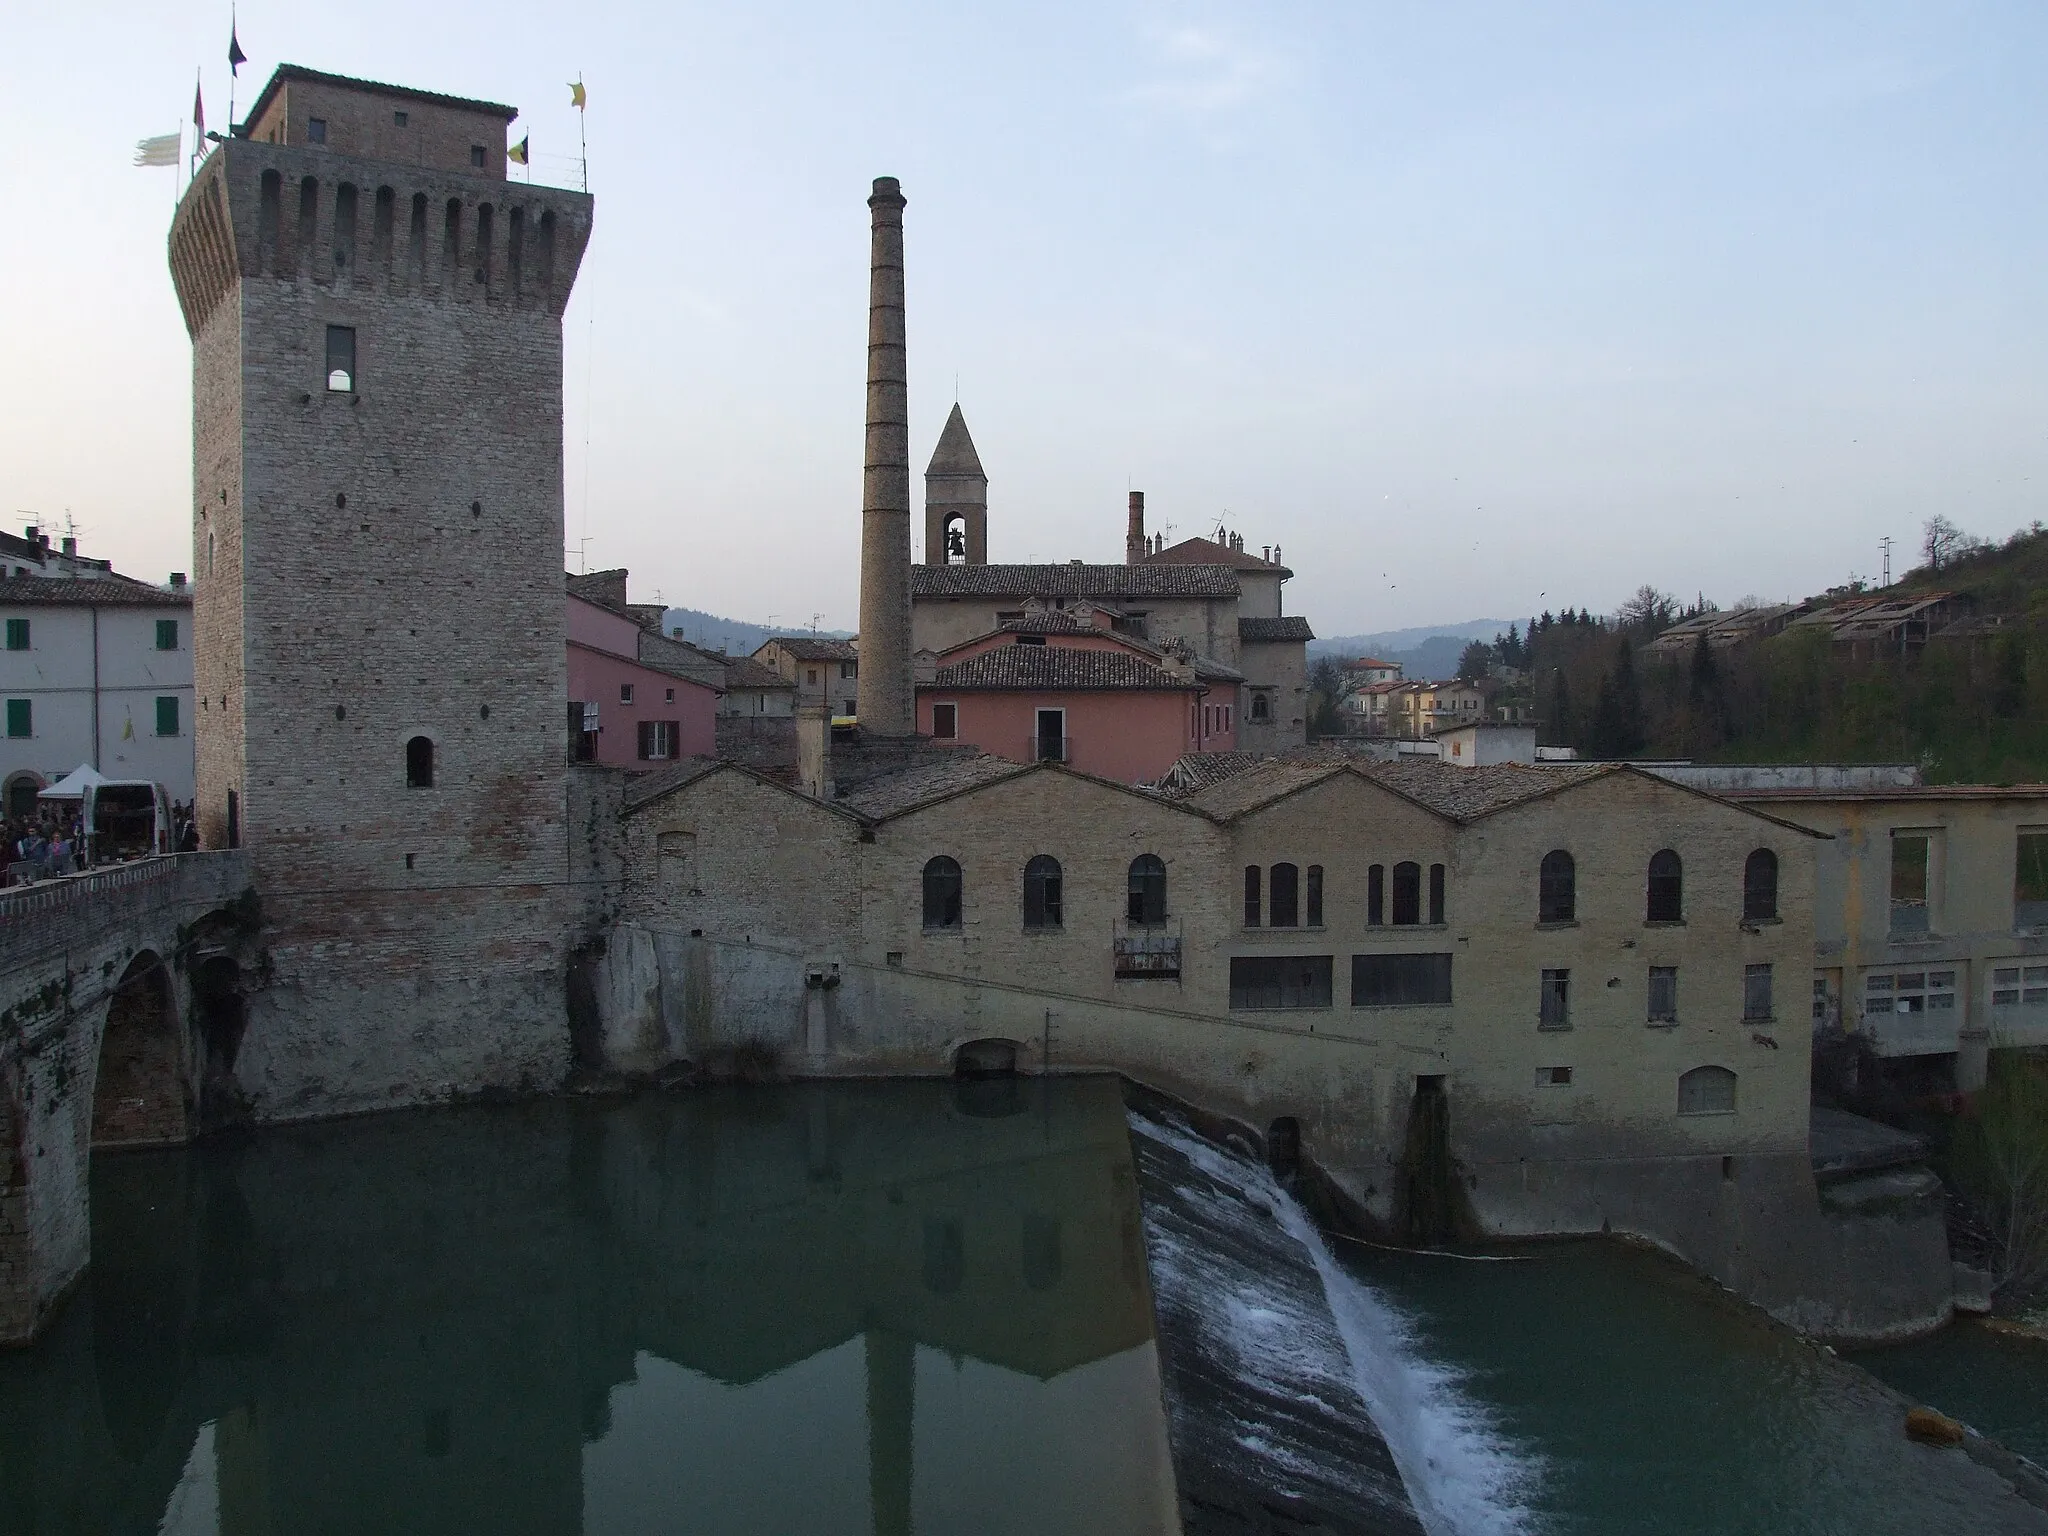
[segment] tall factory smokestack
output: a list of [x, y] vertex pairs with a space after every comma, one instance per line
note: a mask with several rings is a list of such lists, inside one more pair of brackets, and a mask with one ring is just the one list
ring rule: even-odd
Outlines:
[[1141, 562], [1150, 550], [1145, 530], [1144, 495], [1143, 491], [1130, 491], [1128, 497], [1128, 520], [1126, 550], [1126, 563], [1134, 565]]
[[857, 699], [857, 710], [863, 733], [875, 736], [908, 736], [914, 733], [913, 685], [910, 649], [910, 485], [902, 218], [905, 201], [895, 177], [876, 178], [871, 199], [871, 270]]

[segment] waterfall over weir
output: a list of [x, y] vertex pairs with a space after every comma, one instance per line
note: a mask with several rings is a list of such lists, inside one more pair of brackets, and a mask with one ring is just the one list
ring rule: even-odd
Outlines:
[[1418, 1358], [1406, 1321], [1376, 1293], [1340, 1269], [1308, 1215], [1263, 1166], [1246, 1155], [1221, 1149], [1170, 1118], [1135, 1109], [1131, 1116], [1183, 1516], [1188, 1536], [1227, 1532], [1324, 1532], [1336, 1536], [1519, 1534], [1534, 1525], [1516, 1494], [1537, 1472], [1532, 1460], [1502, 1440], [1449, 1373]]

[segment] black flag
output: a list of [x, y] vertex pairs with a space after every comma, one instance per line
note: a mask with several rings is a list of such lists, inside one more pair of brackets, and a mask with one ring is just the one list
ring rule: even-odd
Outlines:
[[246, 56], [240, 48], [235, 24], [231, 20], [231, 39], [227, 57], [231, 67], [231, 76], [238, 75], [238, 68], [241, 63], [246, 61]]

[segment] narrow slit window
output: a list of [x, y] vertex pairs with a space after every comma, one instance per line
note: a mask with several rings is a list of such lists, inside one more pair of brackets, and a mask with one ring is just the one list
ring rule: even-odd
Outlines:
[[1744, 976], [1744, 1004], [1743, 1017], [1745, 1022], [1768, 1022], [1774, 1017], [1773, 968], [1769, 963], [1746, 965]]
[[2017, 834], [2014, 895], [2016, 927], [2048, 926], [2048, 829], [2023, 829]]
[[1256, 928], [1262, 925], [1262, 878], [1260, 866], [1250, 865], [1244, 869], [1244, 890], [1243, 925], [1248, 928]]
[[1678, 1020], [1678, 971], [1676, 967], [1651, 966], [1649, 970], [1647, 1020], [1650, 1024], [1676, 1024]]
[[327, 388], [330, 392], [353, 393], [357, 387], [357, 367], [356, 334], [354, 327], [330, 325], [326, 327], [326, 364]]
[[1404, 861], [1394, 865], [1392, 883], [1392, 923], [1397, 926], [1418, 925], [1421, 921], [1421, 866], [1416, 862]]
[[1569, 923], [1575, 921], [1575, 862], [1571, 853], [1560, 849], [1546, 854], [1541, 863], [1539, 879], [1539, 923]]
[[1306, 927], [1322, 927], [1324, 923], [1323, 912], [1323, 866], [1311, 864], [1305, 872], [1304, 897]]
[[1760, 848], [1753, 851], [1744, 863], [1744, 917], [1745, 921], [1768, 922], [1777, 920], [1778, 859], [1772, 850]]
[[435, 766], [435, 753], [433, 740], [421, 734], [408, 740], [405, 751], [407, 788], [430, 789], [434, 786]]
[[1682, 862], [1674, 850], [1665, 849], [1654, 854], [1649, 862], [1646, 884], [1646, 921], [1652, 923], [1675, 923], [1683, 920], [1682, 880]]
[[1368, 876], [1367, 921], [1369, 926], [1383, 926], [1385, 921], [1385, 865], [1374, 864], [1369, 867]]
[[1299, 927], [1299, 873], [1296, 865], [1282, 862], [1272, 865], [1268, 873], [1270, 927]]
[[922, 874], [922, 926], [928, 931], [957, 931], [962, 928], [963, 882], [961, 866], [952, 857], [940, 855], [928, 860]]
[[1057, 930], [1063, 927], [1063, 871], [1058, 861], [1050, 856], [1040, 855], [1032, 858], [1024, 868], [1023, 923], [1026, 930], [1037, 931]]
[[1568, 969], [1542, 969], [1539, 1011], [1539, 1027], [1546, 1029], [1565, 1029], [1570, 1027], [1569, 996], [1570, 973]]
[[1433, 925], [1443, 925], [1446, 920], [1446, 866], [1440, 863], [1429, 866], [1429, 922]]

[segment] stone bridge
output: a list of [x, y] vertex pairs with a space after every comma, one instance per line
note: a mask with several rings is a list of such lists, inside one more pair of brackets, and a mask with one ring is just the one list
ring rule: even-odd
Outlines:
[[242, 973], [259, 923], [246, 854], [234, 850], [158, 857], [0, 894], [0, 1346], [33, 1337], [90, 1260], [88, 1167], [97, 1149], [177, 1144], [234, 1113], [233, 1063], [242, 1027]]

